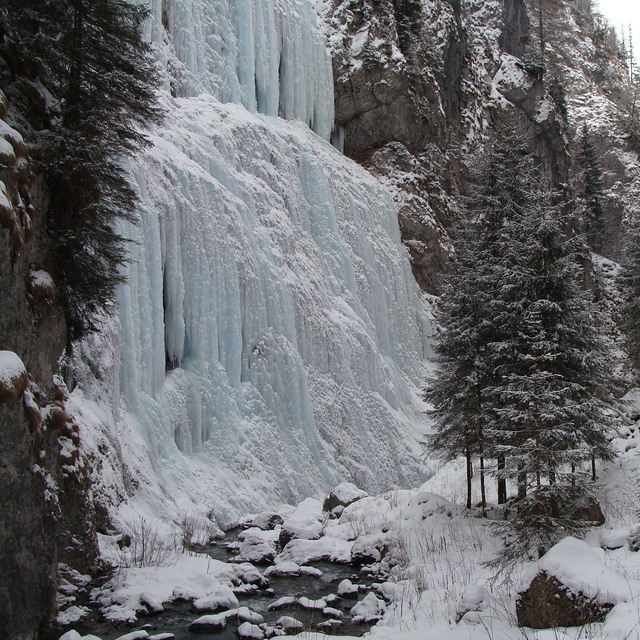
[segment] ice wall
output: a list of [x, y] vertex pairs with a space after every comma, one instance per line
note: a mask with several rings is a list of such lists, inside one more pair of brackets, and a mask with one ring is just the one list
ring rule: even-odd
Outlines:
[[167, 89], [180, 78], [181, 90], [164, 95], [168, 119], [151, 137], [153, 146], [130, 164], [131, 179], [140, 193], [140, 224], [120, 230], [132, 240], [125, 284], [119, 291], [117, 322], [81, 350], [85, 356], [76, 366], [81, 385], [70, 401], [86, 430], [83, 442], [95, 453], [97, 494], [109, 510], [150, 515], [213, 511], [217, 517], [322, 493], [348, 479], [371, 491], [414, 484], [422, 479], [420, 438], [425, 428], [419, 394], [430, 331], [405, 250], [401, 245], [395, 209], [387, 192], [375, 179], [307, 127], [328, 137], [333, 113], [330, 63], [315, 30], [310, 0], [153, 0], [149, 34], [168, 73]]
[[300, 119], [325, 139], [329, 138], [333, 125], [333, 84], [330, 58], [323, 38], [316, 26], [316, 16], [310, 0], [149, 0], [152, 18], [148, 26], [148, 34], [166, 71], [167, 87], [174, 96], [193, 96], [206, 92], [221, 101], [242, 104], [250, 111], [292, 119]]
[[251, 504], [257, 494], [285, 500], [322, 492], [346, 477], [372, 490], [419, 481], [415, 386], [420, 383], [429, 329], [399, 236], [395, 211], [387, 194], [375, 179], [300, 124], [250, 114], [242, 107], [222, 104], [205, 95], [177, 101], [166, 130], [133, 171], [143, 200], [141, 224], [126, 231], [133, 238], [127, 284], [120, 293], [121, 365], [119, 386], [125, 418], [133, 416], [161, 473], [176, 465], [187, 469], [195, 459], [205, 467], [218, 495], [233, 503]]

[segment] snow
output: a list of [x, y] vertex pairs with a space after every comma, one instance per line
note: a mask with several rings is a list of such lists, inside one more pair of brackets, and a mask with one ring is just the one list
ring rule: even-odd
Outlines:
[[12, 390], [19, 384], [21, 380], [26, 379], [27, 375], [26, 367], [18, 355], [12, 351], [0, 350], [0, 389]]
[[575, 592], [580, 593], [602, 604], [616, 604], [630, 601], [640, 593], [640, 581], [622, 577], [607, 567], [604, 561], [604, 552], [600, 549], [590, 548], [584, 541], [568, 536], [551, 548], [525, 576], [523, 585], [525, 589], [538, 572], [545, 572]]
[[366, 622], [380, 619], [386, 608], [386, 605], [384, 601], [376, 597], [375, 593], [368, 593], [364, 598], [364, 599], [352, 607], [351, 612], [354, 616], [354, 622]]
[[196, 610], [211, 610], [220, 607], [237, 608], [239, 603], [231, 588], [233, 581], [233, 568], [208, 556], [196, 554], [192, 555], [180, 554], [170, 566], [147, 567], [122, 569], [102, 588], [93, 592], [92, 596], [99, 604], [104, 618], [112, 622], [134, 622], [143, 606], [142, 600], [149, 600], [159, 603], [170, 602], [178, 598], [193, 600]]

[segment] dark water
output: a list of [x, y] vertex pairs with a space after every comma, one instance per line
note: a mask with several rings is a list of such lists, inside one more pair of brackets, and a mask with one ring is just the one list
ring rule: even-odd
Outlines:
[[[263, 615], [265, 623], [272, 627], [281, 616], [291, 616], [304, 624], [305, 629], [332, 633], [330, 629], [317, 626], [331, 617], [323, 616], [322, 611], [304, 609], [296, 605], [290, 605], [270, 612], [269, 606], [282, 596], [305, 597], [314, 600], [336, 593], [338, 584], [345, 578], [350, 578], [354, 583], [370, 586], [374, 580], [360, 573], [353, 566], [326, 562], [318, 562], [311, 565], [323, 572], [320, 577], [301, 576], [297, 577], [269, 577], [269, 588], [247, 596], [237, 595], [241, 605]], [[239, 622], [230, 618], [224, 631], [217, 633], [192, 633], [187, 630], [192, 621], [204, 614], [193, 612], [189, 602], [178, 602], [167, 604], [163, 613], [150, 617], [139, 617], [138, 625], [116, 627], [101, 620], [96, 604], [88, 602], [77, 602], [92, 608], [92, 617], [69, 626], [83, 635], [92, 634], [104, 640], [114, 640], [124, 634], [141, 629], [146, 629], [150, 635], [168, 632], [174, 634], [177, 640], [237, 640], [236, 630]], [[360, 636], [370, 629], [371, 624], [352, 624], [349, 610], [356, 604], [356, 599], [338, 599], [327, 605], [343, 612], [342, 624], [332, 632], [340, 635]], [[197, 550], [225, 562], [232, 558], [232, 553], [226, 546], [227, 541], [232, 543], [239, 531], [233, 531], [221, 542]], [[67, 629], [52, 630], [43, 640], [57, 640]], [[257, 566], [263, 572], [267, 567]], [[366, 592], [359, 595], [360, 600]]]

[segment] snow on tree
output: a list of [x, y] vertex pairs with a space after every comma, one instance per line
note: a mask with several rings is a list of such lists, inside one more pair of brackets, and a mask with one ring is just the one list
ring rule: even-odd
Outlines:
[[596, 148], [591, 137], [587, 124], [585, 123], [581, 131], [579, 161], [583, 169], [583, 183], [582, 198], [584, 202], [583, 218], [586, 235], [589, 246], [596, 252], [601, 252], [605, 227], [605, 213], [604, 204], [605, 200], [602, 169]]
[[518, 514], [513, 523], [520, 532], [527, 529], [522, 543], [543, 547], [551, 543], [560, 527], [579, 526], [580, 522], [571, 522], [551, 506], [588, 492], [588, 475], [579, 471], [595, 456], [609, 459], [608, 433], [612, 415], [606, 374], [609, 362], [608, 344], [599, 331], [601, 317], [583, 283], [578, 256], [584, 248], [578, 238], [566, 238], [560, 207], [553, 204], [553, 194], [543, 191], [544, 180], [522, 142], [510, 133], [494, 145], [480, 161], [480, 190], [471, 203], [474, 215], [456, 241], [458, 264], [444, 294], [440, 320], [443, 329], [436, 343], [438, 372], [426, 395], [434, 406], [435, 432], [430, 441], [431, 449], [449, 457], [468, 453], [495, 458], [499, 462], [492, 473], [500, 480], [518, 484]]

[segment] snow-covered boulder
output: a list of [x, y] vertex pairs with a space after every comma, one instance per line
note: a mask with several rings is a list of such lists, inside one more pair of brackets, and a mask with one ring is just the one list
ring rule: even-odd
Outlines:
[[352, 548], [351, 559], [352, 564], [361, 565], [376, 563], [380, 561], [382, 557], [382, 550], [384, 545], [385, 535], [381, 533], [360, 536], [354, 543]]
[[298, 632], [303, 630], [304, 626], [302, 622], [290, 616], [282, 616], [277, 620], [276, 624], [284, 630], [285, 632], [292, 633]]
[[11, 351], [0, 351], [0, 402], [17, 402], [26, 388], [28, 383], [28, 376], [26, 368], [24, 364], [18, 355]]
[[239, 603], [238, 599], [231, 588], [224, 584], [219, 584], [205, 596], [194, 600], [193, 605], [193, 609], [197, 612], [214, 612], [223, 609], [239, 608]]
[[387, 606], [385, 602], [377, 597], [374, 593], [370, 593], [365, 596], [363, 600], [359, 602], [351, 608], [351, 613], [353, 617], [353, 622], [357, 624], [364, 622], [374, 622], [380, 619], [384, 613]]
[[283, 524], [284, 518], [281, 514], [274, 512], [263, 512], [256, 515], [251, 521], [251, 527], [257, 527], [264, 530], [271, 530], [278, 526]]
[[529, 572], [526, 576], [516, 604], [516, 612], [519, 625], [536, 628], [580, 626], [589, 623], [602, 621], [615, 604], [631, 600], [640, 589], [640, 581], [623, 578], [604, 565], [603, 550], [590, 547], [583, 541], [568, 536], [550, 549]]
[[339, 584], [337, 589], [337, 593], [339, 597], [350, 599], [357, 599], [359, 591], [359, 586], [354, 584], [348, 579], [343, 579]]
[[260, 564], [268, 564], [273, 561], [277, 552], [278, 536], [278, 532], [271, 530], [264, 530], [257, 527], [253, 527], [242, 532], [239, 536], [239, 552], [237, 558], [239, 561]]
[[223, 631], [227, 623], [228, 617], [225, 613], [219, 614], [214, 614], [202, 616], [194, 620], [188, 627], [189, 632], [194, 633], [217, 633]]
[[356, 485], [346, 482], [335, 487], [330, 493], [324, 501], [323, 506], [323, 511], [329, 512], [330, 517], [339, 517], [343, 509], [358, 500], [368, 496], [366, 492], [360, 489]]
[[258, 626], [248, 622], [244, 622], [237, 628], [237, 633], [238, 637], [242, 640], [262, 640], [265, 638], [265, 634], [263, 630]]
[[312, 498], [308, 498], [301, 502], [292, 514], [284, 520], [280, 534], [280, 543], [282, 547], [286, 546], [291, 540], [297, 539], [314, 540], [319, 538], [322, 533], [322, 522], [323, 518], [322, 505], [318, 500]]

